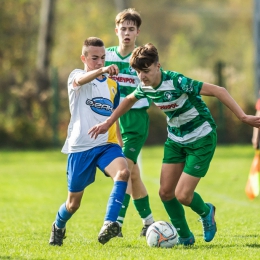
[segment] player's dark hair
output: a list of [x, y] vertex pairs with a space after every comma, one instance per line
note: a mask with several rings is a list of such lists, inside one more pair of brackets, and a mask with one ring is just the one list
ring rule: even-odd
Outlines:
[[90, 46], [103, 47], [104, 45], [103, 41], [99, 38], [95, 37], [90, 37], [86, 39], [83, 44], [82, 50], [82, 54], [85, 56], [87, 56], [88, 52], [88, 47]]
[[158, 62], [159, 60], [159, 55], [157, 50], [155, 46], [151, 43], [147, 43], [147, 44], [140, 46], [134, 49], [130, 58], [130, 64], [134, 69], [139, 70], [143, 70], [149, 67], [153, 64]]
[[125, 21], [132, 21], [137, 27], [138, 30], [142, 23], [142, 22], [140, 14], [133, 8], [130, 8], [126, 9], [117, 14], [116, 19], [115, 17], [115, 22], [116, 26], [117, 26]]

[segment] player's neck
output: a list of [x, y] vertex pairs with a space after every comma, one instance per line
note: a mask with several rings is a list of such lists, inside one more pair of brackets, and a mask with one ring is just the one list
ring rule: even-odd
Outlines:
[[119, 45], [118, 51], [121, 56], [124, 57], [128, 55], [134, 50], [135, 46], [136, 45], [131, 46]]
[[159, 72], [156, 77], [155, 80], [151, 86], [153, 87], [151, 88], [157, 88], [160, 84], [162, 79], [162, 75], [161, 72]]

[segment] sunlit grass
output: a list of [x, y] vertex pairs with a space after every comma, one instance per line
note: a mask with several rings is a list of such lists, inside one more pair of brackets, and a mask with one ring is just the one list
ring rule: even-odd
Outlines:
[[[259, 198], [251, 202], [246, 196], [244, 190], [254, 152], [251, 146], [218, 146], [208, 174], [202, 180], [197, 189], [205, 201], [213, 203], [217, 207], [216, 216], [218, 231], [214, 240], [209, 243], [203, 241], [201, 223], [197, 221], [198, 216], [188, 208], [185, 209], [189, 225], [196, 238], [195, 246], [191, 248], [175, 247], [171, 249], [149, 248], [144, 238], [138, 238], [143, 224], [131, 203], [129, 207], [123, 228], [124, 238], [115, 238], [103, 246], [97, 242], [97, 235], [102, 225], [108, 198], [112, 185], [112, 181], [100, 172], [97, 173], [96, 182], [86, 189], [80, 209], [67, 224], [67, 236], [62, 247], [52, 247], [48, 245], [51, 226], [59, 207], [65, 200], [67, 195], [66, 180], [66, 156], [61, 154], [59, 150], [39, 151], [0, 151], [0, 259], [51, 259], [55, 260], [78, 259], [182, 259], [260, 259]], [[163, 151], [163, 147], [147, 147], [143, 149], [141, 162], [143, 179], [148, 190], [153, 214], [156, 220], [169, 220], [158, 195], [160, 170]]]

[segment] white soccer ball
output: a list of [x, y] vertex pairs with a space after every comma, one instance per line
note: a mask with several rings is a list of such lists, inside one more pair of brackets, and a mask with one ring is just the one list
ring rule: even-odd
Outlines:
[[146, 234], [146, 238], [147, 244], [151, 247], [155, 247], [170, 248], [177, 244], [178, 236], [177, 232], [174, 226], [171, 224], [167, 222], [163, 221], [158, 221], [156, 222], [155, 222], [151, 225], [149, 227]]

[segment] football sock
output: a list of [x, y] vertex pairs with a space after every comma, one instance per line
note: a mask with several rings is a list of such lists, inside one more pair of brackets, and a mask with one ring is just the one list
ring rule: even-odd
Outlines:
[[188, 206], [189, 207], [195, 212], [202, 217], [204, 217], [208, 215], [210, 211], [210, 209], [207, 204], [205, 204], [203, 200], [199, 194], [195, 192], [194, 191], [194, 196], [191, 202]]
[[123, 224], [127, 209], [129, 205], [130, 197], [130, 195], [126, 193], [124, 197], [123, 203], [118, 216], [117, 221], [121, 227]]
[[168, 214], [170, 220], [172, 224], [173, 224], [177, 231], [179, 236], [183, 238], [188, 238], [191, 234], [191, 232], [188, 226], [185, 216], [185, 212], [183, 207], [181, 203], [175, 198], [171, 199], [173, 200], [167, 201], [162, 201], [165, 208]]
[[150, 207], [149, 200], [149, 199], [148, 195], [143, 198], [139, 199], [137, 199], [133, 200], [133, 203], [140, 216], [142, 219], [144, 225], [149, 225], [153, 223], [154, 221]]
[[64, 204], [61, 205], [57, 214], [56, 217], [55, 223], [58, 228], [64, 228], [66, 224], [66, 222], [70, 219], [73, 214], [71, 214], [71, 213], [67, 211], [65, 202]]
[[107, 205], [106, 213], [105, 217], [105, 221], [110, 221], [115, 222], [117, 219], [119, 213], [122, 206], [126, 190], [127, 186], [127, 182], [123, 181], [115, 181], [114, 184], [113, 188], [110, 195]]

